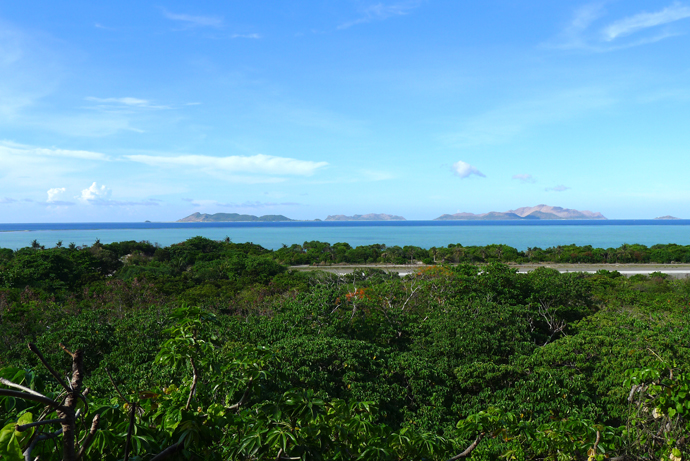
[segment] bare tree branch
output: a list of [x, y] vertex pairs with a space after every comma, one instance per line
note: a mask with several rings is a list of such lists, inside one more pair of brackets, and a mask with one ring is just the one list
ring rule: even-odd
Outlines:
[[55, 370], [48, 363], [40, 351], [33, 343], [29, 343], [28, 346], [31, 351], [38, 356], [39, 359], [50, 373], [67, 392], [71, 391], [70, 387], [69, 387]]
[[115, 383], [110, 372], [106, 366], [105, 370], [109, 378], [111, 383], [120, 397], [128, 404], [132, 405], [131, 404], [124, 396], [121, 392], [117, 385]]
[[64, 351], [69, 355], [70, 355], [70, 357], [74, 358], [74, 354], [67, 349], [62, 343], [59, 343], [59, 345], [63, 350]]
[[57, 423], [61, 423], [66, 422], [62, 419], [50, 419], [52, 420], [47, 420], [39, 421], [22, 425], [17, 425], [14, 429], [18, 432], [22, 432], [30, 428], [38, 426]]
[[6, 386], [11, 387], [12, 387], [23, 390], [25, 392], [41, 397], [45, 397], [45, 396], [29, 388], [12, 382], [4, 378], [0, 378], [0, 383]]
[[77, 461], [82, 458], [92, 441], [97, 431], [100, 420], [100, 417], [97, 413], [94, 418], [89, 432], [87, 436], [83, 442], [79, 451], [76, 459]]
[[193, 371], [193, 376], [192, 387], [191, 385], [189, 396], [184, 410], [188, 410], [193, 396], [196, 390], [197, 385], [198, 381], [198, 371], [195, 363], [193, 358], [191, 357], [190, 356], [190, 361]]
[[25, 461], [32, 461], [31, 452], [39, 442], [55, 438], [61, 434], [62, 434], [62, 428], [48, 434], [42, 434], [34, 438], [29, 446], [23, 453]]
[[479, 443], [482, 439], [485, 433], [481, 433], [473, 443], [465, 450], [459, 454], [449, 459], [448, 461], [455, 461], [459, 459], [464, 458], [470, 455], [478, 445]]
[[23, 392], [6, 389], [0, 389], [0, 395], [29, 400], [44, 404], [51, 407], [55, 409], [66, 409], [62, 405], [46, 397], [27, 393]]
[[248, 382], [247, 387], [244, 393], [239, 401], [231, 406], [227, 407], [228, 410], [232, 410], [237, 409], [245, 402], [245, 400], [248, 396], [253, 381], [253, 377], [251, 377]]

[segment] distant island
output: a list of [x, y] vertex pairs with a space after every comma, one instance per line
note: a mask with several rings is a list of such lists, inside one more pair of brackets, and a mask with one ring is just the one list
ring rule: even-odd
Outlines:
[[677, 220], [681, 219], [673, 216], [667, 215], [665, 216], [653, 218], [656, 220]]
[[480, 214], [476, 214], [464, 212], [453, 214], [444, 214], [434, 220], [565, 220], [583, 219], [590, 220], [604, 220], [608, 219], [599, 212], [583, 211], [551, 206], [542, 204], [532, 207], [522, 207], [517, 209], [504, 212], [491, 212]]
[[369, 213], [371, 214], [360, 215], [356, 214], [352, 216], [340, 215], [329, 215], [325, 221], [405, 221], [406, 219], [401, 216], [385, 214]]
[[202, 214], [197, 212], [175, 222], [288, 222], [293, 220], [281, 215], [269, 215], [259, 216], [231, 213]]

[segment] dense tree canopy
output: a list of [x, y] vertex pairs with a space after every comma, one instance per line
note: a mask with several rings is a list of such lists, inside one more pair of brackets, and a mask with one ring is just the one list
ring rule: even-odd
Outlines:
[[[180, 459], [426, 460], [471, 459], [680, 459], [688, 454], [690, 338], [690, 283], [656, 274], [626, 278], [616, 272], [564, 273], [543, 267], [523, 275], [502, 262], [524, 258], [628, 258], [653, 260], [663, 253], [680, 262], [686, 247], [632, 245], [610, 250], [570, 247], [520, 252], [502, 245], [424, 249], [308, 242], [271, 252], [255, 245], [220, 242], [199, 237], [162, 249], [145, 242], [124, 242], [79, 248], [0, 250], [0, 396], [0, 457], [24, 460], [23, 451], [44, 459], [62, 459], [64, 432], [48, 439], [60, 425], [21, 426], [59, 417], [61, 394], [71, 395], [38, 359], [37, 349], [63, 380], [74, 371], [76, 350], [82, 351], [83, 382], [74, 404], [77, 449], [84, 448], [83, 459], [149, 459], [169, 448]], [[403, 277], [376, 269], [358, 270], [348, 275], [291, 271], [285, 263], [407, 262], [427, 259], [439, 263]], [[11, 393], [24, 391], [7, 383], [27, 387], [56, 402], [56, 408]]]

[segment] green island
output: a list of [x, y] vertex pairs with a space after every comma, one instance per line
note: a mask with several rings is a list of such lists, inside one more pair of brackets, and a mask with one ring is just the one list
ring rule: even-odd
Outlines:
[[[378, 245], [352, 247], [346, 243], [304, 242], [272, 251], [253, 244], [196, 237], [168, 247], [137, 241], [45, 248], [38, 242], [20, 250], [0, 249], [0, 460], [161, 460], [165, 459], [252, 460], [682, 460], [690, 456], [687, 437], [690, 421], [690, 281], [657, 272], [626, 277], [614, 270], [563, 273], [543, 266], [523, 275], [512, 264], [539, 263], [578, 264], [657, 264], [690, 263], [690, 245], [628, 245], [606, 249], [574, 245], [522, 251], [502, 244], [471, 248], [456, 244], [431, 249]], [[317, 269], [341, 264], [379, 265], [340, 275]], [[407, 264], [411, 269], [405, 277], [384, 270], [387, 264]], [[293, 270], [306, 264], [318, 270]]]

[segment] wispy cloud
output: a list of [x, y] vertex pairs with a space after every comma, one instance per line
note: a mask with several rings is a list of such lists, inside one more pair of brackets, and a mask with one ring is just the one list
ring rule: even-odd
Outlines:
[[556, 186], [545, 188], [545, 191], [547, 191], [562, 192], [570, 189], [572, 188], [564, 185], [558, 185]]
[[459, 161], [453, 164], [452, 169], [455, 175], [456, 175], [462, 179], [467, 178], [472, 175], [483, 177], [487, 177], [483, 173], [473, 166], [463, 161]]
[[8, 197], [0, 197], [0, 205], [5, 204], [15, 203], [19, 201], [16, 200]]
[[644, 12], [616, 21], [603, 29], [604, 39], [610, 41], [649, 28], [685, 19], [690, 17], [690, 7], [685, 6], [678, 2], [676, 2], [671, 5], [657, 12]]
[[110, 160], [108, 156], [104, 154], [96, 152], [79, 150], [72, 150], [53, 148], [42, 148], [20, 144], [5, 140], [0, 141], [0, 159], [4, 156], [13, 156], [26, 158], [29, 157], [61, 157], [88, 160], [94, 160], [105, 161]]
[[223, 28], [224, 24], [223, 18], [218, 16], [207, 16], [173, 13], [163, 8], [161, 8], [163, 15], [168, 19], [182, 23], [186, 28], [201, 27]]
[[256, 39], [261, 39], [262, 37], [260, 34], [256, 33], [253, 33], [249, 34], [235, 34], [231, 35], [231, 38], [237, 38]]
[[126, 156], [129, 160], [155, 167], [176, 167], [195, 168], [208, 173], [220, 171], [233, 174], [246, 173], [263, 175], [290, 176], [310, 176], [320, 169], [328, 165], [328, 162], [319, 162], [307, 161], [290, 158], [258, 154], [251, 156], [238, 156], [216, 157], [201, 155], [162, 156], [140, 155], [130, 155]]
[[527, 183], [535, 183], [536, 179], [530, 174], [516, 174], [512, 176], [512, 179], [522, 181], [520, 182]]
[[[654, 12], [642, 12], [616, 20], [604, 26], [594, 27], [595, 23], [606, 15], [603, 1], [582, 6], [575, 10], [572, 19], [557, 38], [545, 44], [548, 47], [564, 49], [578, 49], [596, 52], [607, 52], [654, 43], [665, 39], [683, 34], [683, 32], [666, 30], [659, 31], [655, 28], [666, 24], [670, 24], [690, 17], [690, 8], [677, 1], [664, 9]], [[643, 34], [648, 29], [653, 29], [654, 33]], [[629, 40], [621, 40], [625, 37], [635, 35]]]
[[94, 27], [100, 29], [111, 31], [115, 31], [116, 29], [112, 27], [105, 26], [99, 23], [94, 23]]
[[343, 23], [336, 28], [341, 29], [346, 29], [355, 25], [376, 21], [384, 20], [391, 17], [402, 16], [409, 14], [409, 12], [417, 8], [422, 4], [421, 0], [412, 0], [404, 2], [392, 4], [377, 3], [369, 5], [361, 10], [361, 17], [354, 20]]
[[587, 46], [587, 41], [584, 35], [590, 25], [604, 15], [605, 11], [603, 3], [594, 3], [581, 6], [574, 11], [573, 17], [569, 23], [564, 29], [556, 41], [551, 45], [560, 48], [583, 48]]
[[99, 103], [98, 107], [111, 109], [114, 108], [126, 108], [133, 109], [131, 108], [148, 109], [169, 109], [169, 106], [153, 104], [150, 100], [141, 99], [132, 97], [109, 98], [87, 97], [85, 99], [88, 101]]

